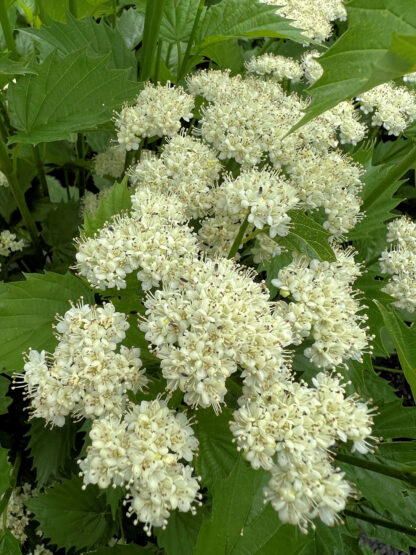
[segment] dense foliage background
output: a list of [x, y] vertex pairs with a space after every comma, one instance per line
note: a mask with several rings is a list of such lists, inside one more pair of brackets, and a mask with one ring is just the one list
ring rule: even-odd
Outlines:
[[[1, 555], [42, 554], [41, 543], [53, 553], [111, 555], [161, 553], [172, 555], [300, 553], [304, 554], [371, 553], [365, 538], [373, 538], [407, 552], [416, 544], [416, 408], [416, 341], [415, 314], [392, 306], [393, 299], [381, 290], [384, 284], [377, 259], [386, 247], [387, 222], [401, 213], [415, 219], [416, 122], [396, 138], [377, 126], [359, 146], [344, 145], [343, 149], [364, 166], [362, 198], [365, 216], [344, 240], [355, 247], [367, 271], [356, 283], [368, 312], [373, 349], [362, 362], [348, 361], [348, 370], [338, 369], [351, 382], [348, 389], [377, 406], [373, 435], [384, 438], [373, 454], [363, 455], [339, 451], [336, 461], [358, 490], [343, 514], [343, 523], [331, 528], [320, 522], [305, 536], [296, 527], [280, 522], [276, 512], [261, 500], [268, 473], [250, 469], [234, 447], [228, 425], [241, 385], [230, 381], [228, 405], [218, 416], [209, 408], [197, 411], [194, 427], [200, 446], [195, 466], [202, 479], [203, 505], [196, 514], [173, 512], [166, 529], [155, 528], [150, 538], [123, 513], [121, 488], [102, 490], [91, 484], [83, 491], [77, 460], [85, 455], [91, 421], [68, 422], [62, 427], [46, 427], [40, 418], [29, 419], [28, 406], [21, 389], [12, 387], [12, 375], [23, 370], [23, 353], [31, 348], [52, 351], [57, 343], [52, 328], [56, 314], [63, 314], [82, 296], [86, 304], [110, 300], [133, 321], [140, 310], [136, 286], [129, 284], [127, 290], [93, 290], [85, 279], [76, 276], [73, 269], [80, 230], [89, 238], [114, 215], [131, 208], [131, 192], [125, 178], [114, 185], [114, 178], [96, 174], [94, 158], [116, 139], [113, 116], [126, 101], [134, 101], [147, 79], [184, 85], [186, 75], [198, 68], [229, 69], [233, 75], [244, 72], [244, 62], [256, 54], [279, 53], [299, 60], [306, 49], [313, 47], [322, 52], [323, 76], [306, 92], [312, 99], [300, 126], [335, 105], [389, 80], [403, 85], [402, 76], [416, 70], [416, 7], [413, 0], [352, 0], [346, 4], [349, 20], [335, 24], [335, 33], [323, 45], [305, 37], [270, 5], [252, 0], [136, 0], [0, 0], [0, 168], [9, 184], [0, 188], [0, 229], [12, 231], [24, 246], [18, 251], [0, 257], [0, 473]], [[318, 220], [305, 217], [290, 231], [290, 248], [326, 260], [329, 236]], [[136, 327], [127, 338], [127, 346], [140, 346], [144, 364], [154, 377], [148, 389], [153, 398], [166, 387], [142, 333]], [[24, 483], [35, 489], [25, 498], [24, 540], [14, 537], [6, 519], [13, 492], [21, 493]], [[279, 256], [258, 267], [274, 298], [278, 292], [270, 283], [284, 263]], [[308, 381], [318, 372], [299, 350], [293, 363], [297, 375]], [[95, 211], [86, 211], [88, 195], [105, 191]], [[172, 409], [180, 406], [183, 398], [175, 394], [169, 402]], [[146, 147], [157, 151], [161, 142], [149, 140]], [[127, 152], [125, 169], [134, 161]], [[304, 82], [293, 89], [302, 91], [308, 87]]]

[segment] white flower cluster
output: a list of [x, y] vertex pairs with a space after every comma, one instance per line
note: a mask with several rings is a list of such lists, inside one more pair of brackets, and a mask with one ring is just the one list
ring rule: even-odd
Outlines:
[[263, 76], [269, 76], [279, 82], [288, 79], [295, 83], [299, 82], [303, 76], [303, 68], [298, 62], [289, 57], [270, 54], [267, 53], [260, 56], [251, 58], [245, 65], [248, 73]]
[[263, 283], [257, 283], [253, 280], [254, 272], [238, 267], [233, 260], [219, 259], [195, 260], [188, 268], [184, 268], [179, 287], [165, 287], [148, 296], [145, 302], [146, 316], [139, 326], [145, 333], [146, 339], [154, 345], [154, 352], [161, 360], [161, 368], [169, 389], [174, 390], [178, 388], [185, 393], [184, 399], [189, 405], [205, 407], [212, 406], [218, 413], [227, 391], [225, 384], [227, 378], [236, 371], [238, 365], [244, 369], [243, 375], [248, 383], [259, 383], [265, 380], [279, 380], [286, 370], [283, 348], [291, 342], [292, 336], [290, 327], [268, 301], [269, 294]]
[[182, 225], [186, 220], [186, 206], [178, 197], [149, 188], [144, 187], [137, 190], [132, 199], [133, 207], [132, 216], [118, 216], [108, 223], [92, 238], [80, 240], [76, 257], [78, 270], [81, 275], [85, 276], [92, 285], [100, 289], [115, 287], [119, 289], [127, 287], [125, 279], [128, 274], [140, 269], [137, 275], [144, 290], [160, 285], [161, 281], [173, 281], [185, 260], [195, 258], [198, 252], [196, 236], [187, 225]]
[[306, 533], [310, 521], [318, 516], [328, 526], [334, 525], [338, 519], [338, 513], [344, 509], [352, 488], [340, 471], [332, 466], [330, 453], [337, 441], [353, 441], [352, 451], [369, 452], [367, 439], [371, 437], [372, 418], [368, 407], [353, 396], [345, 397], [345, 387], [340, 381], [340, 376], [319, 373], [313, 380], [314, 387], [310, 388], [305, 384], [286, 380], [269, 385], [268, 389], [255, 395], [251, 393], [239, 400], [240, 408], [234, 412], [234, 420], [229, 423], [238, 447], [254, 468], [263, 468], [271, 472], [271, 478], [264, 492], [266, 500], [270, 501], [282, 521], [297, 525]]
[[180, 120], [189, 121], [193, 116], [194, 98], [178, 86], [172, 87], [168, 81], [166, 86], [147, 84], [137, 97], [135, 106], [125, 106], [115, 120], [117, 131], [118, 142], [126, 150], [137, 150], [140, 145], [142, 138], [153, 137], [172, 136], [178, 132], [181, 125]]
[[141, 389], [147, 382], [139, 355], [141, 349], [120, 347], [120, 353], [115, 352], [118, 344], [125, 338], [125, 333], [129, 326], [125, 315], [116, 311], [112, 303], [107, 303], [100, 307], [80, 304], [69, 309], [56, 325], [57, 337], [59, 342], [52, 356], [48, 356], [45, 351], [30, 350], [23, 373], [15, 379], [22, 381], [30, 399], [32, 415], [43, 419], [53, 425], [63, 426], [67, 415], [71, 414], [77, 418], [86, 417], [98, 417], [105, 414], [119, 415], [127, 401], [126, 391]]
[[344, 4], [344, 0], [258, 0], [262, 3], [273, 5], [279, 8], [277, 13], [284, 16], [289, 19], [294, 20], [293, 25], [298, 28], [303, 30], [303, 35], [321, 42], [325, 41], [332, 33], [333, 29], [331, 23], [335, 20], [346, 20], [347, 14]]
[[128, 515], [136, 515], [135, 525], [139, 521], [145, 522], [145, 529], [150, 537], [151, 526], [160, 526], [165, 527], [171, 511], [177, 509], [182, 512], [195, 511], [192, 504], [200, 498], [198, 478], [194, 476], [192, 467], [180, 461], [191, 462], [198, 447], [198, 442], [184, 413], [176, 413], [168, 408], [166, 402], [157, 399], [149, 402], [144, 401], [130, 409], [122, 418], [106, 417], [94, 421], [90, 434], [92, 444], [88, 448], [87, 457], [79, 462], [85, 486], [91, 483], [103, 488], [122, 486], [126, 486], [129, 491], [127, 497], [129, 504]]
[[32, 495], [32, 490], [30, 484], [26, 483], [20, 488], [14, 489], [9, 500], [7, 507], [7, 527], [16, 539], [22, 544], [26, 541], [27, 537], [26, 528], [30, 521], [29, 517], [30, 513], [25, 507], [25, 503]]
[[416, 223], [408, 218], [404, 216], [395, 220], [388, 224], [387, 242], [391, 243], [395, 243], [395, 247], [389, 250], [383, 251], [380, 258], [380, 266], [382, 272], [391, 276], [389, 282], [382, 290], [396, 299], [395, 306], [411, 312], [416, 312]]
[[301, 63], [304, 73], [305, 79], [309, 85], [313, 85], [323, 74], [323, 69], [320, 63], [316, 60], [320, 57], [320, 53], [316, 50], [312, 50], [307, 52], [302, 56]]
[[109, 196], [112, 190], [112, 187], [106, 187], [96, 194], [89, 191], [85, 193], [81, 200], [80, 211], [81, 217], [86, 215], [91, 216], [95, 213], [99, 206], [101, 201]]
[[411, 84], [416, 83], [416, 72], [413, 72], [408, 74], [404, 76], [403, 77], [403, 81]]
[[[307, 104], [295, 94], [287, 95], [277, 82], [251, 77], [244, 79], [240, 76], [232, 77], [226, 72], [209, 71], [193, 74], [188, 80], [188, 88], [193, 94], [204, 96], [211, 104], [204, 107], [199, 132], [204, 140], [213, 145], [221, 159], [233, 158], [245, 168], [259, 165], [268, 156], [276, 170], [282, 168], [307, 210], [323, 206], [328, 216], [327, 227], [335, 237], [351, 230], [360, 218], [360, 200], [358, 194], [361, 187], [359, 167], [335, 148], [339, 142], [348, 142], [355, 144], [364, 137], [367, 128], [358, 121], [358, 113], [351, 103], [342, 103], [288, 136], [291, 127], [299, 121]], [[231, 231], [232, 222], [228, 220], [228, 230], [222, 233], [227, 224], [217, 225], [211, 221], [212, 229], [203, 235], [206, 243], [209, 235], [221, 234], [226, 237]], [[313, 206], [308, 203], [312, 190], [314, 195]], [[340, 130], [340, 141], [335, 133]]]
[[161, 192], [173, 192], [186, 204], [186, 212], [189, 218], [196, 218], [205, 216], [212, 206], [212, 200], [211, 189], [217, 181], [222, 167], [214, 152], [205, 144], [199, 140], [183, 134], [178, 134], [168, 141], [159, 158], [151, 153], [145, 155], [139, 163], [130, 169], [131, 183], [139, 188], [145, 186], [156, 189]]
[[0, 187], [9, 187], [9, 183], [7, 178], [5, 174], [1, 171], [0, 172]]
[[126, 153], [125, 149], [118, 145], [108, 147], [106, 151], [97, 154], [93, 161], [93, 172], [99, 176], [108, 176], [116, 178], [120, 177], [124, 172]]
[[314, 341], [311, 346], [305, 349], [304, 354], [319, 368], [334, 368], [340, 365], [346, 360], [362, 360], [362, 353], [368, 349], [368, 339], [365, 328], [360, 325], [366, 321], [366, 316], [360, 313], [362, 309], [351, 286], [361, 272], [359, 266], [355, 263], [351, 252], [336, 250], [337, 261], [333, 262], [323, 262], [315, 259], [311, 260], [305, 256], [295, 255], [292, 263], [280, 270], [277, 279], [272, 280], [272, 284], [280, 290], [280, 294], [284, 297], [291, 295], [296, 302], [281, 302], [281, 308], [287, 313], [287, 319], [293, 324], [294, 342], [298, 344], [311, 334]]
[[24, 243], [24, 239], [17, 240], [16, 235], [8, 230], [5, 230], [0, 233], [0, 256], [7, 256], [14, 252], [22, 250]]
[[373, 112], [372, 121], [372, 126], [382, 126], [387, 130], [389, 134], [399, 136], [409, 124], [416, 120], [416, 94], [405, 87], [398, 87], [391, 83], [385, 83], [357, 96], [357, 99], [360, 103], [361, 110], [366, 114]]

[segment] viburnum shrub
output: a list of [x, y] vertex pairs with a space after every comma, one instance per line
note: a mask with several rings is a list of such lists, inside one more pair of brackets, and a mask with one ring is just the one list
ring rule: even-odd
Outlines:
[[188, 0], [82, 0], [0, 2], [1, 41], [0, 68], [0, 246], [1, 268], [0, 301], [0, 426], [0, 555], [115, 554], [219, 555], [368, 553], [389, 545], [408, 553], [416, 544], [416, 412], [413, 399], [416, 389], [416, 228], [414, 217], [416, 149], [416, 6], [413, 0]]

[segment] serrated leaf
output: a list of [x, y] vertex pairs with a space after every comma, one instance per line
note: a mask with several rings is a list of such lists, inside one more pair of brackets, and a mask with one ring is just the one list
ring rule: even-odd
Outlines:
[[203, 519], [205, 516], [203, 509], [199, 509], [196, 515], [192, 515], [190, 512], [184, 513], [176, 511], [171, 514], [165, 530], [157, 529], [154, 532], [157, 537], [157, 542], [159, 547], [165, 550], [166, 555], [193, 555], [194, 548]]
[[164, 3], [162, 19], [160, 26], [160, 31], [159, 35], [161, 39], [171, 43], [184, 42], [188, 42], [192, 29], [200, 1], [201, 0], [173, 0]]
[[195, 433], [199, 441], [199, 452], [198, 457], [194, 459], [194, 464], [196, 471], [202, 478], [202, 483], [209, 488], [213, 488], [217, 483], [228, 475], [238, 457], [238, 453], [232, 441], [232, 435], [228, 424], [232, 416], [231, 409], [224, 409], [218, 417], [211, 409], [199, 410], [196, 414], [197, 422], [194, 427]]
[[90, 485], [82, 491], [82, 480], [74, 476], [48, 489], [37, 497], [29, 499], [25, 504], [33, 514], [34, 519], [39, 522], [39, 527], [51, 543], [66, 549], [73, 547], [80, 549], [93, 546], [98, 543], [106, 543], [112, 534], [111, 518], [106, 509], [105, 497], [99, 494], [98, 488]]
[[20, 545], [18, 541], [9, 530], [6, 530], [1, 533], [0, 538], [0, 554], [5, 555], [21, 555]]
[[0, 53], [0, 83], [2, 88], [9, 82], [17, 75], [23, 75], [36, 72], [25, 62], [19, 62], [11, 59], [8, 53]]
[[407, 326], [398, 316], [393, 307], [386, 308], [379, 302], [375, 301], [382, 315], [385, 325], [393, 340], [395, 345], [401, 366], [412, 391], [413, 397], [416, 398], [416, 328]]
[[225, 479], [218, 483], [214, 491], [212, 515], [210, 519], [203, 522], [199, 533], [194, 555], [210, 555], [217, 553], [223, 555], [274, 555], [279, 552], [288, 555], [299, 553], [300, 549], [306, 542], [308, 538], [301, 534], [297, 527], [281, 523], [276, 512], [270, 504], [264, 505], [263, 500], [263, 489], [269, 478], [269, 474], [262, 470], [252, 470], [240, 455], [234, 464], [231, 474]]
[[0, 498], [7, 489], [10, 485], [11, 467], [8, 460], [8, 451], [0, 446]]
[[36, 144], [40, 142], [48, 142], [70, 138], [71, 133], [93, 129], [111, 119], [114, 110], [124, 102], [130, 100], [138, 93], [139, 85], [128, 81], [128, 69], [107, 69], [108, 56], [96, 57], [87, 56], [84, 49], [61, 58], [56, 50], [51, 53], [43, 63], [36, 67], [38, 75], [23, 76], [8, 88], [9, 115], [11, 123], [20, 133], [9, 138], [9, 144], [18, 142]]
[[[294, 127], [296, 128], [344, 100], [355, 96], [379, 84], [414, 70], [411, 62], [406, 62], [406, 58], [401, 58], [398, 64], [399, 53], [403, 51], [404, 43], [393, 34], [416, 35], [416, 13], [413, 0], [357, 0], [353, 0], [346, 4], [348, 18], [348, 29], [329, 50], [320, 57], [319, 62], [324, 70], [324, 75], [307, 91], [312, 97], [312, 101], [305, 113], [304, 118]], [[389, 47], [393, 48], [389, 54]]]
[[330, 527], [324, 524], [316, 518], [314, 524], [316, 528], [308, 534], [307, 538], [310, 538], [309, 543], [301, 550], [299, 555], [356, 555], [360, 553], [360, 547], [357, 539], [350, 536], [345, 526], [341, 525]]
[[36, 40], [50, 45], [65, 56], [85, 48], [88, 55], [97, 56], [109, 54], [108, 65], [110, 68], [121, 69], [129, 69], [130, 73], [129, 77], [135, 80], [137, 72], [135, 70], [137, 63], [134, 53], [127, 48], [123, 39], [119, 31], [107, 25], [103, 18], [98, 24], [94, 19], [90, 18], [78, 20], [70, 14], [68, 14], [66, 23], [52, 22], [49, 27], [43, 26], [38, 29], [23, 29], [23, 32], [31, 36]]
[[139, 11], [133, 8], [129, 8], [123, 11], [116, 21], [116, 27], [123, 39], [128, 49], [132, 49], [135, 48], [142, 38], [144, 27], [144, 17]]
[[301, 32], [290, 25], [290, 21], [276, 14], [276, 7], [250, 0], [224, 0], [206, 10], [197, 27], [193, 51], [196, 55], [206, 47], [212, 44], [233, 39], [269, 37], [280, 38], [289, 38], [297, 42], [304, 43], [309, 41]]
[[86, 212], [85, 216], [83, 229], [86, 237], [91, 237], [108, 221], [115, 215], [128, 210], [131, 208], [131, 191], [127, 188], [128, 178], [127, 176], [119, 183], [115, 183], [109, 195], [101, 200], [99, 206], [92, 216], [89, 216]]
[[336, 260], [335, 255], [329, 243], [330, 234], [319, 224], [312, 218], [297, 210], [293, 210], [288, 212], [291, 218], [291, 225], [289, 234], [284, 237], [277, 236], [275, 240], [278, 244], [290, 251], [295, 251], [308, 256], [313, 259], [332, 261]]
[[10, 373], [22, 371], [24, 362], [22, 353], [30, 348], [49, 351], [53, 350], [56, 344], [56, 340], [53, 335], [52, 325], [55, 321], [56, 314], [63, 314], [70, 308], [69, 301], [77, 301], [82, 295], [85, 303], [95, 301], [92, 292], [82, 281], [69, 273], [63, 275], [47, 272], [43, 274], [28, 274], [25, 281], [16, 282], [0, 283], [0, 332], [2, 339], [0, 346], [0, 362], [2, 370]]
[[45, 421], [41, 419], [33, 419], [30, 424], [30, 428], [27, 434], [29, 438], [28, 448], [33, 459], [33, 464], [32, 468], [36, 470], [36, 480], [39, 487], [43, 487], [50, 479], [58, 477], [60, 472], [68, 461], [75, 443], [76, 427], [70, 419], [66, 419], [66, 423], [63, 427], [45, 428]]
[[12, 401], [12, 400], [7, 394], [10, 385], [10, 381], [6, 378], [4, 376], [0, 376], [0, 415], [8, 412], [8, 407]]

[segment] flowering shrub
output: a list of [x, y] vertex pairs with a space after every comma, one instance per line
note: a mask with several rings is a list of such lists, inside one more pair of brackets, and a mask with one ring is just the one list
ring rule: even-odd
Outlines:
[[[415, 514], [416, 369], [414, 176], [416, 115], [415, 60], [404, 52], [415, 47], [416, 10], [411, 0], [306, 1], [302, 0], [179, 0], [123, 2], [97, 1], [65, 3], [21, 2], [0, 5], [3, 34], [0, 162], [1, 270], [0, 296], [1, 362], [0, 511], [3, 516], [0, 553], [121, 555], [148, 552], [174, 554], [367, 553], [377, 540], [407, 552], [416, 545]], [[363, 26], [362, 11], [373, 12], [369, 30]], [[346, 66], [333, 67], [338, 54]]]

